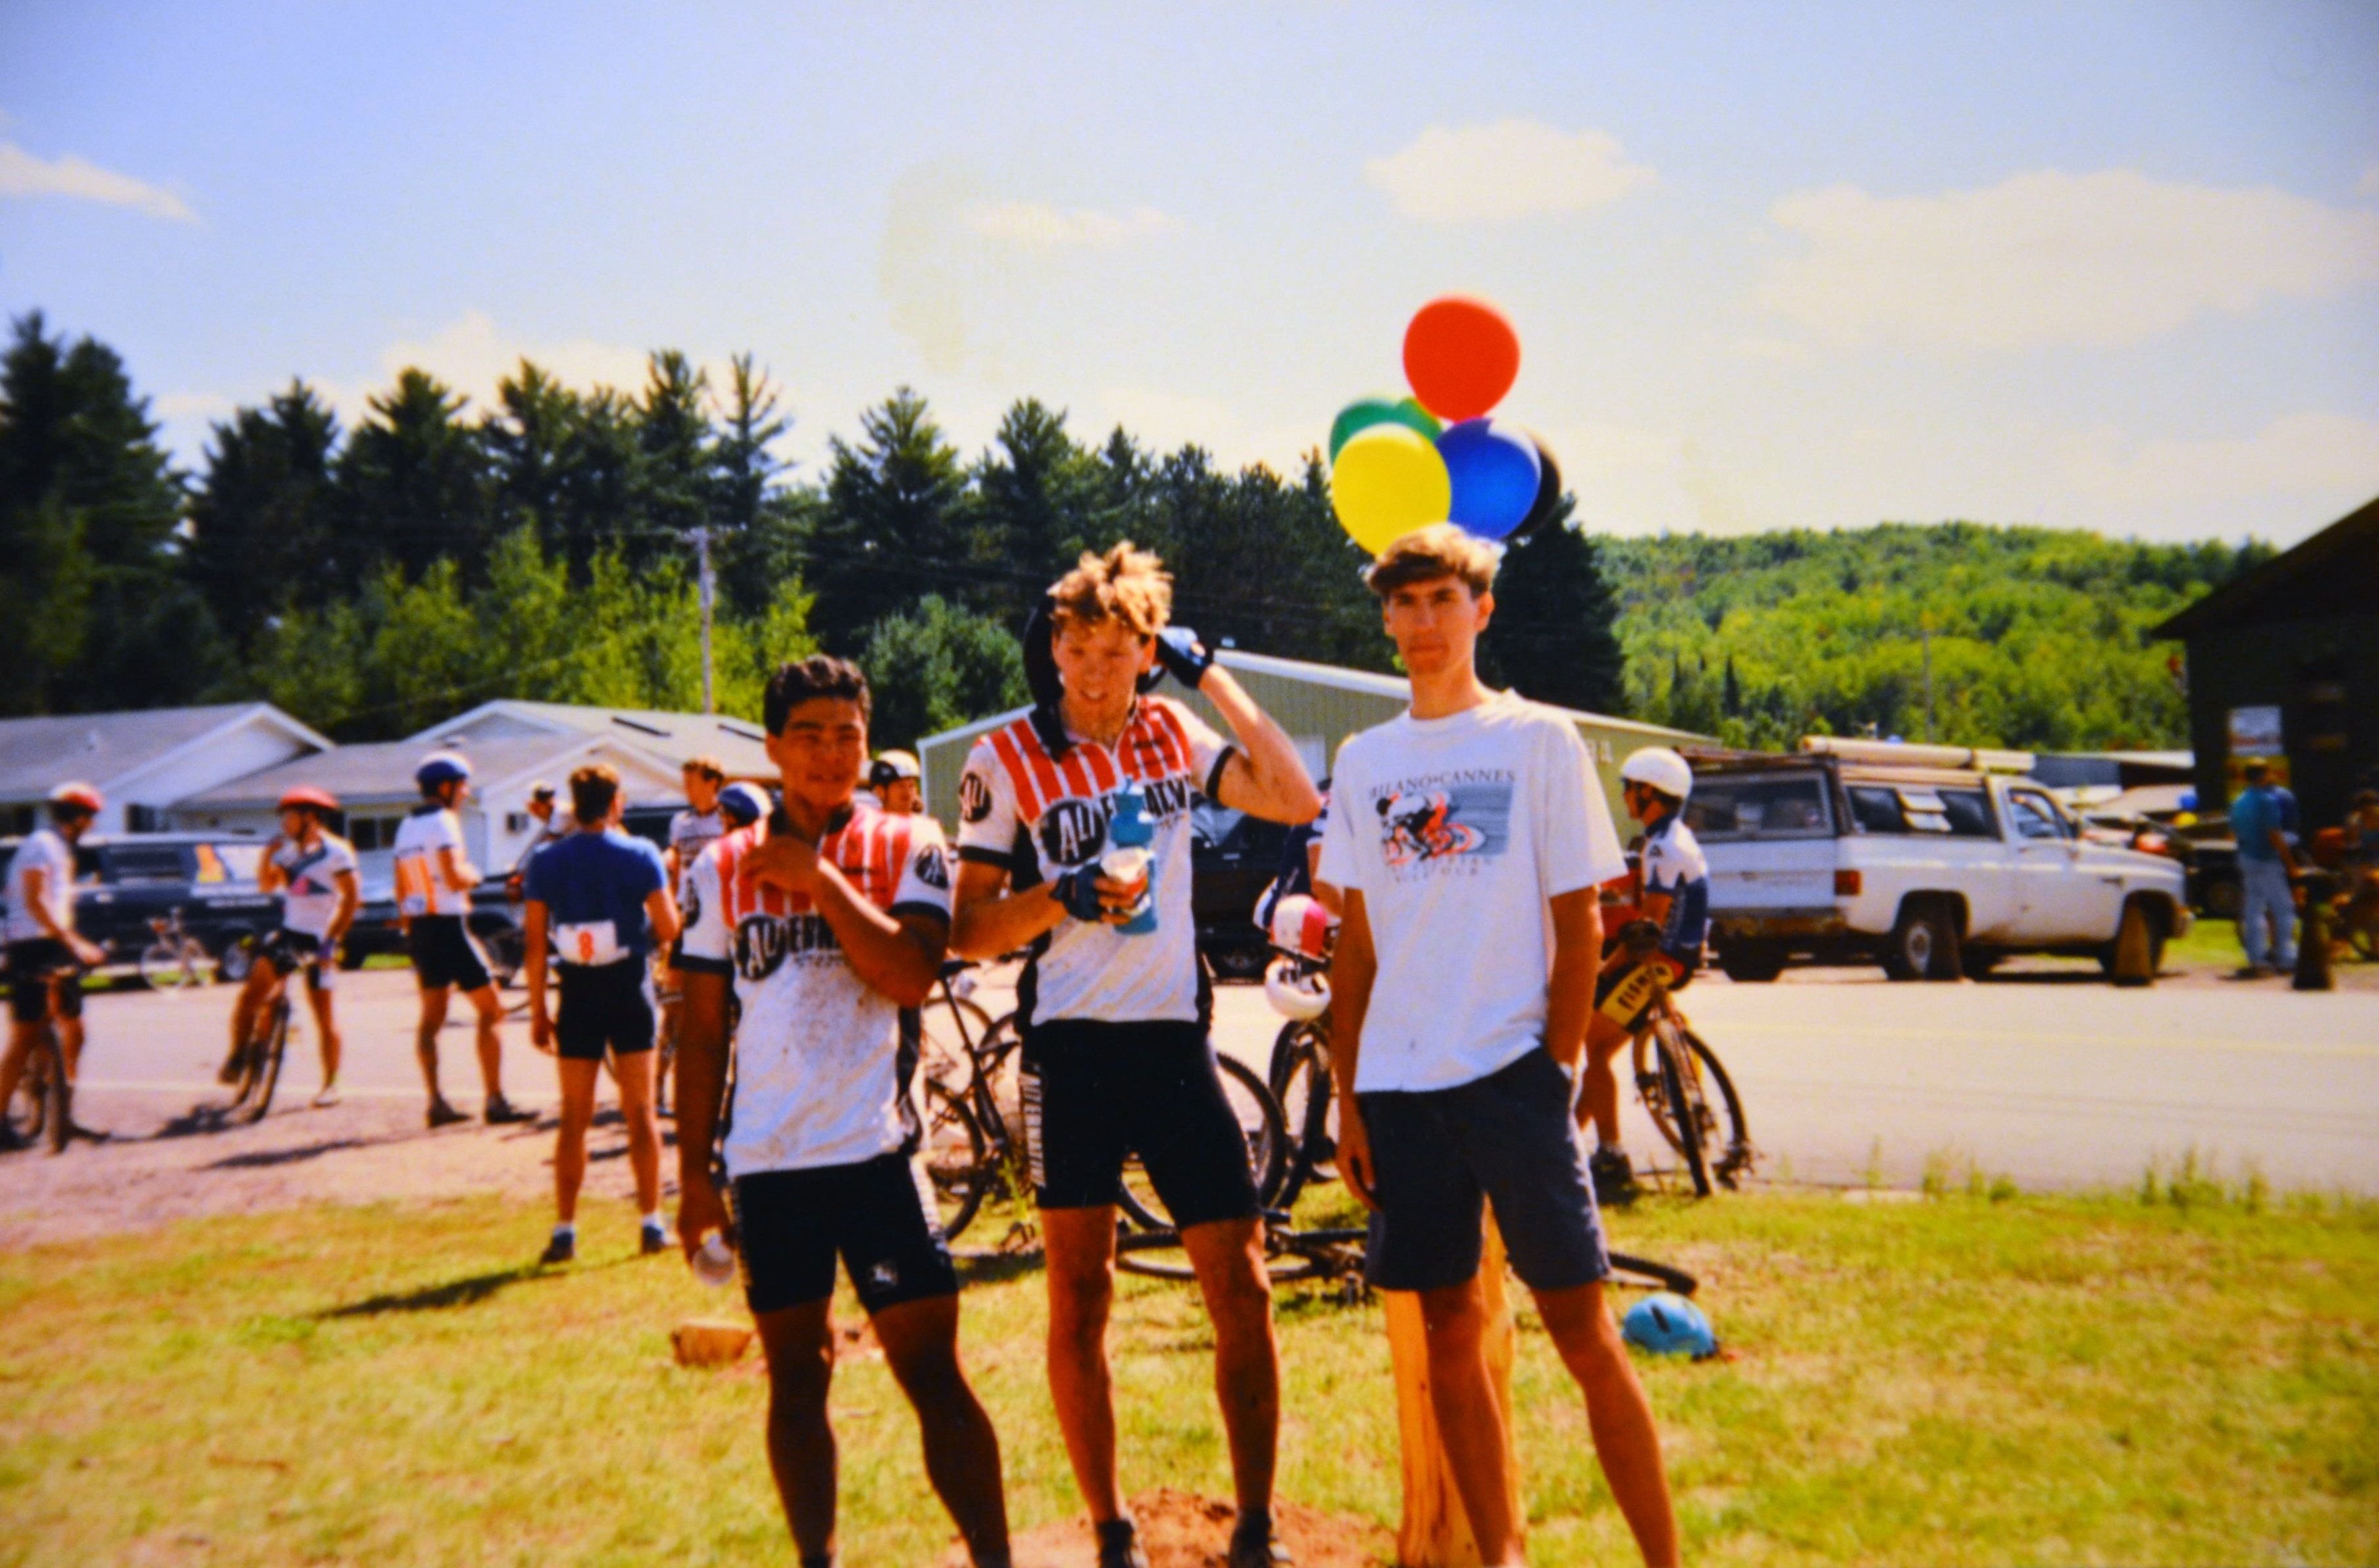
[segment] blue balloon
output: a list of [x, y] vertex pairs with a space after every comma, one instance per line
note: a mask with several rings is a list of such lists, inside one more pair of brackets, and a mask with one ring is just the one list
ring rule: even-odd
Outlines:
[[1540, 467], [1534, 444], [1524, 429], [1508, 423], [1479, 417], [1452, 425], [1435, 442], [1452, 480], [1450, 520], [1483, 539], [1501, 540], [1521, 525], [1534, 509], [1540, 489]]

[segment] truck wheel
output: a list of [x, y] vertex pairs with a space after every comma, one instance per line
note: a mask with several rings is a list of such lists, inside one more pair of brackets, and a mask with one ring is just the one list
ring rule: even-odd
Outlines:
[[2150, 903], [2135, 899], [2126, 902], [2116, 937], [2099, 949], [2096, 956], [2103, 973], [2111, 980], [2117, 976], [2121, 938], [2121, 924], [2136, 918], [2146, 922], [2149, 956], [2148, 973], [2151, 979], [2161, 972], [2166, 941], [2166, 922], [2156, 916]]
[[1717, 954], [1719, 966], [1730, 980], [1742, 983], [1764, 983], [1776, 981], [1786, 964], [1782, 953], [1763, 947], [1721, 947]]
[[2204, 887], [2204, 913], [2212, 918], [2233, 921], [2239, 918], [2243, 900], [2240, 882], [2236, 874], [2226, 876], [2210, 876]]
[[1956, 935], [1947, 911], [1932, 898], [1917, 897], [1906, 900], [1883, 954], [1883, 966], [1889, 978], [1899, 982], [1933, 978], [1955, 948]]

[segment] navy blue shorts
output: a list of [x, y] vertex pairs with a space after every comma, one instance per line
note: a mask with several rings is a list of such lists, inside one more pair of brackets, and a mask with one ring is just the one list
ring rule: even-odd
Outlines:
[[871, 1315], [903, 1302], [958, 1294], [959, 1282], [949, 1250], [936, 1231], [927, 1177], [910, 1158], [889, 1152], [859, 1164], [759, 1173], [735, 1178], [730, 1189], [747, 1304], [755, 1314], [828, 1298], [833, 1291], [838, 1255], [848, 1270], [862, 1307]]
[[436, 990], [453, 986], [468, 994], [493, 983], [477, 940], [468, 933], [462, 916], [451, 915], [411, 916], [408, 933], [408, 947], [421, 990]]
[[1601, 1280], [1612, 1272], [1573, 1109], [1572, 1079], [1540, 1044], [1503, 1068], [1468, 1083], [1430, 1092], [1367, 1092], [1357, 1097], [1370, 1139], [1377, 1207], [1370, 1220], [1366, 1275], [1376, 1288], [1419, 1291], [1461, 1285], [1477, 1275], [1482, 1250], [1482, 1202], [1491, 1202], [1510, 1262], [1523, 1282], [1535, 1290], [1564, 1289]]
[[1202, 1024], [1169, 1020], [1129, 1022], [1062, 1019], [1036, 1025], [1026, 1034], [1020, 1056], [1020, 1078], [1030, 1172], [1038, 1208], [1089, 1208], [1115, 1203], [1127, 1160], [1136, 1152], [1166, 1212], [1177, 1227], [1253, 1218], [1260, 1208], [1246, 1136], [1223, 1090], [1213, 1047]]
[[555, 1029], [557, 1054], [564, 1059], [602, 1061], [607, 1049], [622, 1055], [652, 1050], [655, 1043], [655, 1019], [643, 987], [645, 966], [640, 957], [634, 956], [606, 965], [590, 966], [558, 963], [559, 998]]

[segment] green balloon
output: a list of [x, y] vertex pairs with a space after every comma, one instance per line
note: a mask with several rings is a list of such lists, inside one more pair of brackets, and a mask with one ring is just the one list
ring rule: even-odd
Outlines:
[[1382, 398], [1361, 398], [1344, 408], [1334, 420], [1329, 441], [1329, 454], [1334, 462], [1347, 440], [1361, 430], [1383, 423], [1402, 424], [1432, 442], [1443, 430], [1443, 424], [1411, 397], [1399, 400]]

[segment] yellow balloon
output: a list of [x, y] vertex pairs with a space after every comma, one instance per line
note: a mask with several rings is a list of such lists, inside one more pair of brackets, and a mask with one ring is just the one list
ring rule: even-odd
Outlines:
[[1332, 467], [1331, 494], [1334, 513], [1344, 528], [1367, 552], [1376, 555], [1402, 535], [1448, 519], [1452, 497], [1449, 472], [1432, 442], [1417, 431], [1401, 424], [1380, 424], [1361, 429], [1343, 445]]

